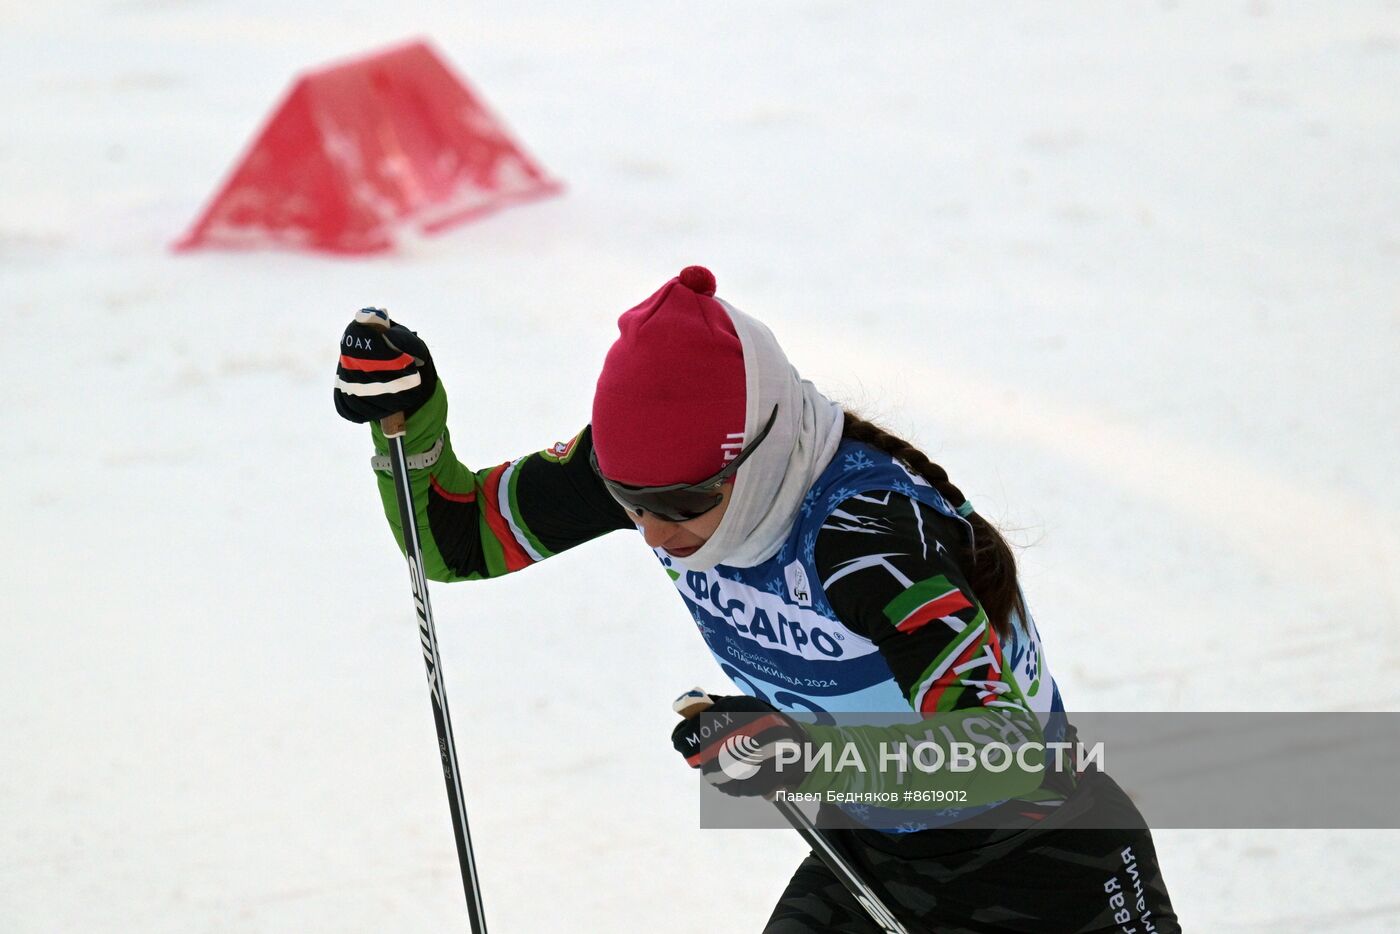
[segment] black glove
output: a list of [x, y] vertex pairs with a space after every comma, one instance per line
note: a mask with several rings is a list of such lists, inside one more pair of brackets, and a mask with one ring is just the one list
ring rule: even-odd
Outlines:
[[[692, 767], [700, 768], [705, 779], [724, 793], [735, 796], [767, 795], [780, 788], [796, 788], [806, 776], [803, 766], [806, 735], [801, 726], [764, 701], [741, 695], [714, 697], [712, 706], [703, 712], [682, 721], [672, 732], [673, 745]], [[780, 763], [778, 754], [793, 743], [802, 754], [795, 759], [789, 753]]]
[[342, 336], [334, 393], [336, 411], [344, 418], [357, 423], [377, 420], [397, 412], [410, 415], [431, 397], [437, 384], [437, 375], [426, 344], [412, 331], [401, 325], [392, 323], [384, 309], [366, 308], [358, 312]]

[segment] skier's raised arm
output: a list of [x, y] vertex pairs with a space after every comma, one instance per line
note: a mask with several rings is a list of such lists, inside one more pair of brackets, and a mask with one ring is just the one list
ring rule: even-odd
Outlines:
[[494, 577], [517, 570], [613, 530], [634, 528], [624, 511], [609, 495], [590, 465], [591, 435], [587, 426], [570, 441], [476, 472], [456, 459], [447, 425], [448, 400], [426, 344], [416, 333], [397, 323], [384, 332], [352, 321], [342, 337], [334, 396], [337, 412], [351, 422], [370, 422], [375, 454], [373, 465], [387, 519], [402, 550], [403, 540], [380, 419], [397, 411], [407, 413], [406, 453], [409, 457], [417, 520], [421, 531], [425, 573], [432, 580], [453, 581]]

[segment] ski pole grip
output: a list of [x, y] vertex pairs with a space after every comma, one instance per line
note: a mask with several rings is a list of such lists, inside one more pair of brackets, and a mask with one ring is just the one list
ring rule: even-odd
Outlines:
[[399, 437], [406, 434], [406, 420], [403, 412], [398, 412], [380, 419], [380, 426], [383, 433], [387, 438]]
[[688, 719], [701, 713], [713, 706], [714, 700], [702, 689], [697, 687], [679, 696], [673, 703], [673, 710], [683, 718]]
[[[374, 307], [365, 307], [356, 312], [354, 316], [354, 322], [370, 327], [382, 333], [387, 332], [390, 326], [390, 317], [385, 309]], [[397, 412], [380, 419], [380, 427], [386, 437], [398, 437], [406, 434], [406, 418], [403, 412]]]

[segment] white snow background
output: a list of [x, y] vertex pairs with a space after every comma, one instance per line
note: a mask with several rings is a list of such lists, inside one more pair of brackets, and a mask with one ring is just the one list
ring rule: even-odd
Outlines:
[[[1054, 672], [1071, 707], [1105, 710], [1398, 709], [1400, 354], [1400, 5], [1394, 2], [870, 3], [498, 3], [115, 0], [5, 5], [0, 11], [0, 294], [6, 316], [5, 522], [0, 540], [0, 932], [430, 932], [466, 927], [407, 575], [384, 523], [368, 465], [368, 431], [339, 421], [330, 404], [338, 335], [356, 307], [380, 303], [427, 338], [450, 392], [456, 450], [478, 468], [567, 439], [582, 426], [616, 316], [692, 262], [714, 269], [721, 295], [768, 322], [805, 375], [920, 441], [985, 512], [1011, 529]], [[756, 932], [804, 851], [794, 834], [697, 830], [696, 781], [669, 747], [670, 699], [689, 686], [726, 687], [663, 574], [636, 538], [622, 532], [508, 579], [432, 589], [488, 916], [494, 931]], [[171, 254], [166, 247], [191, 222], [299, 71], [419, 35], [431, 39], [568, 191], [365, 261], [275, 252]], [[1400, 836], [1392, 832], [1157, 832], [1161, 861], [1183, 923], [1192, 931], [1400, 931]]]

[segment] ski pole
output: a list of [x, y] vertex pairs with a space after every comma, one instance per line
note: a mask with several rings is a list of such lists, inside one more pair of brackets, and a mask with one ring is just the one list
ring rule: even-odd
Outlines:
[[[380, 426], [388, 442], [393, 480], [396, 491], [405, 553], [409, 567], [423, 653], [430, 690], [439, 751], [451, 812], [462, 879], [472, 934], [486, 934], [486, 923], [467, 819], [458, 760], [442, 676], [439, 651], [422, 562], [422, 555], [405, 448], [406, 418], [401, 411], [381, 419]], [[388, 315], [380, 309], [366, 308], [356, 313], [355, 320], [381, 331], [388, 330]]]
[[[787, 801], [773, 800], [775, 807], [865, 910], [874, 923], [886, 934], [909, 934], [908, 930], [897, 918], [875, 891], [861, 877], [858, 871], [821, 830], [817, 828], [801, 809]], [[679, 696], [673, 704], [674, 711], [686, 719], [702, 713], [713, 705], [713, 701], [707, 693], [698, 688]]]

